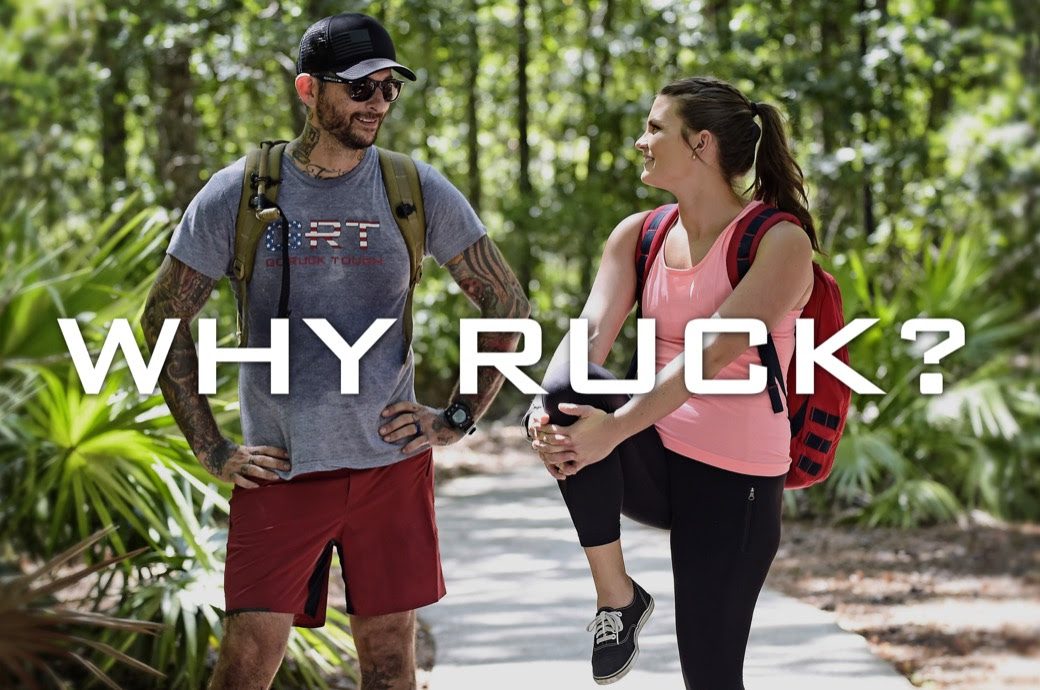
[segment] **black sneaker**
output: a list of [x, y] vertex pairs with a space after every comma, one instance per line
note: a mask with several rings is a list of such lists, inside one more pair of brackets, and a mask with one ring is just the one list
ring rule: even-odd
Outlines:
[[633, 602], [625, 607], [617, 609], [605, 607], [599, 609], [595, 618], [586, 629], [594, 634], [594, 643], [592, 655], [593, 678], [596, 683], [602, 685], [614, 683], [626, 675], [637, 658], [639, 651], [637, 636], [654, 609], [654, 599], [633, 580], [634, 596]]

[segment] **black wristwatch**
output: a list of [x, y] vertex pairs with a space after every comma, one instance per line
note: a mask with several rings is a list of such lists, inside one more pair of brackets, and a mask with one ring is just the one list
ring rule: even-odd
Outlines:
[[444, 412], [444, 418], [448, 425], [453, 428], [471, 434], [477, 430], [469, 406], [459, 400], [450, 404]]

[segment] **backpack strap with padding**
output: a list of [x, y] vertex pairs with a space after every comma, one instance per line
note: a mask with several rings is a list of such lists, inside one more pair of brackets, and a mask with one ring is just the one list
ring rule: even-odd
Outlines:
[[[248, 285], [252, 277], [257, 247], [267, 225], [281, 217], [277, 202], [281, 160], [286, 143], [266, 141], [247, 155], [243, 177], [242, 192], [236, 223], [235, 248], [232, 271], [237, 288], [239, 345], [244, 348], [248, 343]], [[412, 310], [414, 290], [422, 275], [422, 262], [425, 254], [426, 220], [418, 170], [411, 157], [377, 147], [381, 172], [389, 203], [408, 250], [410, 271], [408, 292], [403, 315], [404, 343], [404, 359], [408, 356], [412, 339]], [[283, 296], [287, 296], [288, 264], [288, 240], [283, 237]]]
[[[764, 206], [756, 212], [748, 214], [740, 221], [731, 238], [727, 250], [727, 272], [731, 285], [734, 289], [749, 271], [760, 243], [767, 231], [780, 222], [787, 221], [801, 226], [800, 220], [795, 216], [770, 206]], [[767, 368], [767, 388], [773, 412], [780, 413], [784, 412], [784, 400], [787, 396], [787, 389], [777, 351], [771, 334], [768, 334], [766, 343], [757, 347], [762, 365]]]
[[735, 287], [750, 269], [760, 243], [766, 232], [778, 223], [785, 221], [790, 222], [801, 227], [801, 221], [795, 216], [771, 206], [764, 206], [756, 212], [742, 218], [732, 237], [727, 250], [727, 271], [731, 286]]
[[[642, 296], [646, 278], [653, 261], [663, 245], [668, 230], [675, 222], [678, 217], [678, 205], [673, 203], [663, 205], [647, 213], [643, 221], [636, 246], [635, 264], [636, 278], [635, 300], [637, 309], [636, 314], [637, 320], [642, 317]], [[637, 348], [634, 352], [626, 378], [631, 379], [635, 377], [637, 371], [638, 357]]]
[[404, 311], [402, 315], [404, 335], [404, 359], [407, 360], [412, 340], [413, 324], [412, 312], [414, 291], [422, 275], [422, 263], [425, 255], [426, 223], [423, 199], [417, 166], [409, 156], [400, 153], [377, 147], [382, 177], [391, 209], [407, 246], [410, 264], [410, 281]]
[[237, 289], [238, 305], [238, 340], [240, 348], [248, 345], [248, 285], [252, 277], [257, 247], [266, 226], [281, 215], [276, 206], [278, 188], [281, 182], [280, 171], [282, 155], [287, 141], [265, 141], [247, 154], [242, 183], [242, 191], [237, 215], [232, 270]]
[[638, 311], [641, 316], [641, 302], [642, 294], [649, 268], [663, 245], [668, 230], [675, 222], [678, 217], [678, 205], [673, 203], [660, 206], [649, 213], [644, 220], [637, 245], [637, 250], [635, 266], [636, 270], [636, 298]]

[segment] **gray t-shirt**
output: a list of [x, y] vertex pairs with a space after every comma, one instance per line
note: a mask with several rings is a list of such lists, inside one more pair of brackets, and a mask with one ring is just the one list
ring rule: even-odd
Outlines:
[[[278, 202], [290, 224], [290, 394], [272, 396], [269, 363], [240, 363], [239, 387], [244, 441], [250, 445], [271, 445], [288, 449], [293, 467], [286, 478], [314, 471], [385, 466], [404, 459], [399, 444], [386, 443], [378, 434], [382, 408], [399, 401], [415, 401], [412, 353], [403, 359], [403, 314], [409, 281], [408, 249], [392, 214], [382, 180], [376, 149], [369, 147], [362, 162], [349, 173], [334, 179], [315, 179], [298, 170], [287, 156], [283, 160]], [[231, 273], [236, 219], [245, 158], [215, 173], [191, 203], [173, 236], [167, 253], [214, 280]], [[443, 265], [487, 233], [463, 195], [438, 172], [426, 164], [418, 163], [427, 223], [426, 252]], [[282, 273], [281, 228], [273, 222], [261, 237], [249, 290], [249, 347], [270, 347], [270, 321], [277, 313]], [[349, 343], [354, 344], [378, 317], [397, 320], [360, 360], [358, 395], [340, 394], [340, 361], [302, 320], [323, 317]]]

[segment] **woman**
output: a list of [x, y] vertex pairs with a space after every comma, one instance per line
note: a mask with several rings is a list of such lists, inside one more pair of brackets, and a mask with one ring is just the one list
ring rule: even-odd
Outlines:
[[[687, 322], [698, 317], [753, 318], [763, 321], [772, 335], [785, 375], [794, 348], [794, 325], [812, 290], [812, 255], [818, 247], [799, 168], [788, 149], [778, 109], [749, 100], [733, 86], [713, 78], [687, 78], [668, 85], [657, 95], [636, 146], [645, 158], [641, 181], [674, 194], [680, 213], [647, 273], [642, 298], [643, 317], [656, 319], [656, 380], [653, 392], [637, 397], [575, 394], [568, 383], [567, 339], [557, 348], [546, 377], [544, 407], [533, 411], [526, 426], [533, 446], [559, 484], [591, 567], [599, 609], [588, 629], [594, 633], [593, 678], [600, 684], [612, 683], [628, 672], [638, 653], [637, 634], [653, 609], [653, 599], [627, 575], [620, 540], [620, 514], [670, 531], [676, 602], [677, 639], [686, 688], [721, 690], [742, 688], [743, 661], [755, 603], [779, 544], [784, 477], [789, 467], [790, 428], [786, 414], [774, 414], [768, 395], [690, 395], [684, 384], [683, 334]], [[611, 377], [601, 366], [633, 304], [636, 286], [634, 256], [645, 213], [636, 213], [618, 223], [607, 241], [599, 270], [581, 317], [589, 321], [589, 359], [592, 378]], [[796, 216], [803, 226], [782, 222], [765, 234], [749, 272], [734, 290], [726, 275], [726, 247], [739, 220], [767, 203]], [[746, 334], [728, 333], [705, 339], [703, 378], [747, 378], [749, 365], [760, 361]], [[753, 167], [752, 201], [745, 200], [736, 187]]]

